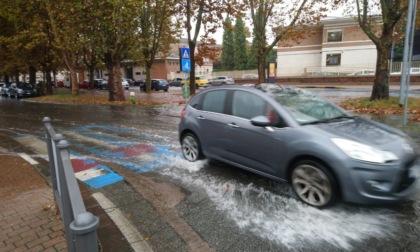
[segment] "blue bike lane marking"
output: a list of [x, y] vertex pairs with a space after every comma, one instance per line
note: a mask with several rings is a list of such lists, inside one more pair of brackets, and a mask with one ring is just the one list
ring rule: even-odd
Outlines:
[[[73, 150], [69, 150], [74, 171], [77, 178], [91, 187], [95, 189], [116, 183], [123, 180], [124, 178], [105, 165], [101, 164], [101, 160], [115, 163], [123, 167], [134, 171], [139, 174], [166, 167], [171, 164], [171, 159], [181, 157], [180, 152], [172, 151], [170, 146], [148, 144], [153, 137], [147, 134], [140, 133], [136, 130], [123, 127], [118, 127], [106, 125], [87, 125], [68, 129], [67, 130], [83, 137], [89, 142], [89, 139], [100, 140], [104, 144], [93, 146], [89, 146], [85, 144], [66, 137], [66, 139], [71, 145], [94, 155], [98, 157], [98, 160], [91, 158], [85, 158], [87, 156]], [[18, 134], [17, 137], [32, 137], [37, 141], [46, 142], [45, 138], [28, 134]], [[111, 135], [113, 133], [122, 133], [127, 135], [138, 141], [128, 141], [125, 138]], [[39, 136], [46, 133], [40, 132]], [[145, 142], [140, 140], [145, 138]], [[106, 132], [99, 132], [103, 130]]]
[[[155, 169], [166, 167], [171, 164], [171, 158], [177, 158], [181, 157], [180, 152], [172, 151], [170, 146], [162, 145], [141, 144], [140, 142], [128, 141], [126, 139], [117, 137], [108, 133], [97, 132], [96, 129], [102, 129], [108, 132], [113, 132], [129, 134], [136, 138], [139, 138], [138, 132], [134, 130], [122, 127], [117, 127], [105, 125], [88, 125], [71, 129], [71, 131], [83, 136], [104, 142], [105, 144], [97, 146], [88, 146], [80, 142], [77, 142], [70, 139], [68, 140], [73, 146], [86, 151], [107, 161], [115, 163], [123, 167], [134, 171], [139, 174], [151, 171]], [[147, 134], [141, 134], [141, 137], [150, 138]], [[94, 181], [100, 184], [100, 177]]]

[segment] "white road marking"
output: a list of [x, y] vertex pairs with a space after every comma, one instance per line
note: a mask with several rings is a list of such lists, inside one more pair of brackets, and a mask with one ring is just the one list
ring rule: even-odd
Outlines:
[[153, 251], [136, 228], [127, 220], [122, 212], [109, 200], [101, 193], [93, 193], [92, 195], [113, 221], [120, 230], [124, 236], [131, 246], [134, 251], [149, 252], [153, 252]]
[[40, 164], [38, 162], [33, 159], [28, 155], [24, 153], [18, 153], [19, 156], [25, 160], [30, 164], [33, 165], [35, 165]]

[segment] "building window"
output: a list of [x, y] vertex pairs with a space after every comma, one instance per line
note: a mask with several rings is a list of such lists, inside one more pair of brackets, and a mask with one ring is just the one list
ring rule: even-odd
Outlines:
[[340, 65], [341, 61], [341, 54], [327, 54], [326, 61], [326, 65], [329, 66], [336, 66]]
[[341, 42], [342, 40], [342, 31], [340, 30], [334, 30], [332, 31], [328, 31], [327, 43], [328, 42]]

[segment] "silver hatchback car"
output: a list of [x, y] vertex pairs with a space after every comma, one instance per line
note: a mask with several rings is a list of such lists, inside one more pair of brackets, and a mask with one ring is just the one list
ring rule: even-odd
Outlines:
[[273, 84], [260, 84], [262, 85], [224, 86], [206, 89], [195, 95], [186, 105], [182, 112], [179, 128], [179, 137], [184, 157], [191, 162], [206, 157], [221, 161], [272, 179], [290, 181], [293, 189], [300, 200], [312, 206], [320, 208], [330, 206], [340, 198], [347, 202], [370, 204], [402, 201], [415, 192], [417, 180], [414, 170], [420, 168], [418, 161], [419, 153], [415, 144], [402, 132], [383, 124], [349, 114], [344, 110], [330, 102], [310, 92], [297, 88], [280, 86]]

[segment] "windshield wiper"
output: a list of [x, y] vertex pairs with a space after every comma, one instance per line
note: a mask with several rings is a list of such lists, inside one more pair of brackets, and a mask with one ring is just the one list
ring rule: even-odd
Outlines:
[[353, 119], [357, 116], [344, 115], [343, 116], [339, 116], [331, 118], [325, 119], [310, 122], [306, 122], [300, 124], [302, 125], [315, 124], [327, 123], [341, 121], [344, 119]]

